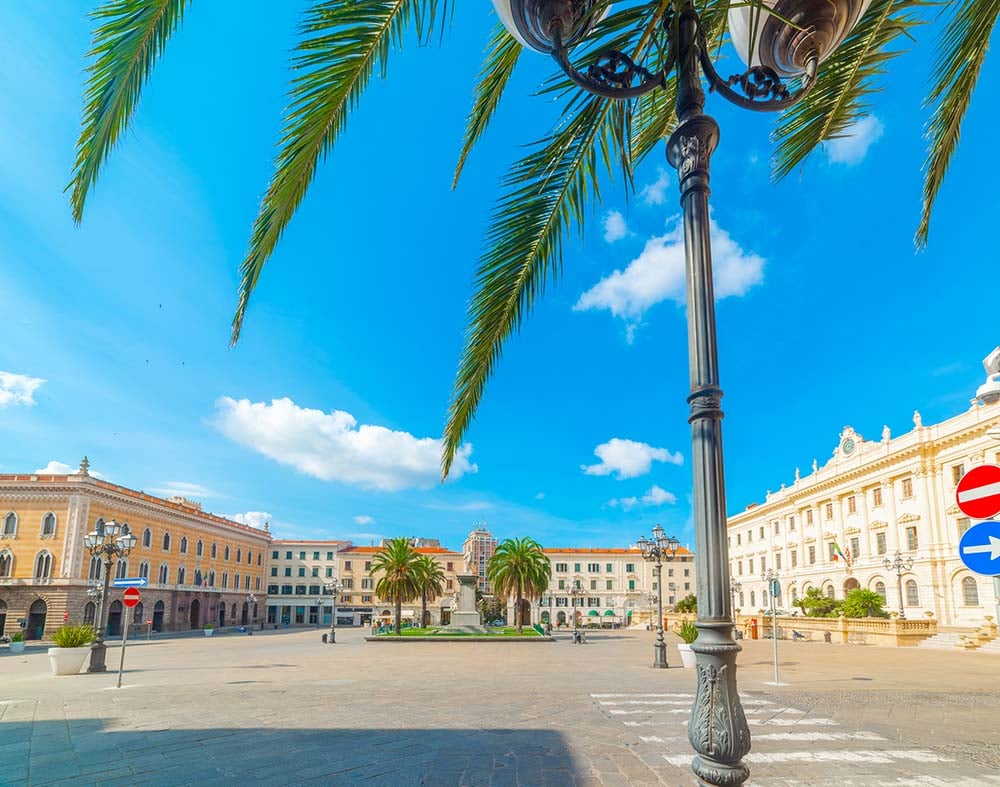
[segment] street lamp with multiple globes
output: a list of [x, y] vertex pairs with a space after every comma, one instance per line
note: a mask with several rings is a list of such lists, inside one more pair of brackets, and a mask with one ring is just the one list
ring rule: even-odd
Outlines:
[[105, 672], [107, 668], [105, 663], [106, 655], [105, 635], [109, 610], [108, 603], [108, 595], [112, 565], [114, 559], [127, 557], [135, 545], [137, 540], [135, 536], [131, 534], [127, 523], [119, 524], [113, 520], [106, 522], [98, 520], [97, 528], [85, 536], [84, 543], [93, 556], [98, 556], [102, 559], [103, 575], [103, 583], [100, 590], [99, 611], [97, 617], [97, 627], [96, 636], [91, 648], [88, 672]]
[[898, 549], [892, 559], [886, 557], [883, 562], [887, 571], [895, 571], [897, 574], [897, 589], [899, 601], [899, 619], [905, 619], [905, 611], [901, 577], [903, 573], [910, 572], [913, 566], [914, 558], [911, 556], [904, 557]]
[[328, 644], [335, 644], [336, 626], [337, 598], [337, 594], [342, 587], [339, 583], [338, 579], [335, 577], [324, 584], [325, 589], [332, 595], [331, 625], [327, 640]]
[[[763, 111], [790, 108], [815, 85], [818, 65], [841, 44], [866, 11], [872, 0], [763, 0], [764, 10], [755, 2], [732, 2], [729, 12], [729, 30], [735, 48], [749, 69], [727, 80], [716, 72], [694, 0], [673, 0], [664, 21], [665, 66], [653, 73], [620, 51], [606, 50], [583, 72], [570, 62], [569, 48], [584, 40], [608, 11], [608, 0], [494, 0], [495, 9], [510, 33], [524, 46], [551, 55], [573, 83], [593, 94], [623, 101], [666, 87], [669, 75], [676, 67], [676, 128], [667, 141], [667, 159], [678, 172], [685, 242], [691, 392], [689, 398], [692, 441], [693, 511], [695, 524], [699, 637], [692, 647], [697, 659], [697, 691], [689, 726], [689, 739], [697, 754], [691, 766], [700, 781], [710, 785], [733, 785], [745, 783], [750, 771], [741, 759], [750, 750], [750, 735], [735, 683], [736, 656], [741, 648], [733, 641], [721, 428], [721, 390], [718, 367], [710, 236], [709, 189], [710, 160], [719, 140], [719, 124], [704, 112], [703, 75], [712, 90], [742, 108]], [[794, 91], [783, 79], [796, 80]]]
[[644, 560], [655, 563], [654, 574], [657, 579], [657, 636], [654, 646], [654, 668], [668, 668], [663, 628], [662, 592], [663, 588], [662, 575], [662, 560], [673, 561], [680, 546], [679, 540], [672, 536], [666, 537], [664, 531], [658, 523], [653, 529], [653, 539], [651, 540], [643, 536], [637, 542]]
[[[730, 575], [729, 587], [731, 602], [731, 609], [736, 611], [736, 595], [742, 591], [742, 584]], [[736, 617], [733, 613], [733, 636], [735, 641], [736, 635]]]
[[578, 605], [576, 599], [582, 599], [585, 592], [580, 580], [576, 579], [572, 584], [569, 591], [570, 595], [571, 613], [574, 625], [573, 642], [578, 644], [580, 640], [578, 629]]

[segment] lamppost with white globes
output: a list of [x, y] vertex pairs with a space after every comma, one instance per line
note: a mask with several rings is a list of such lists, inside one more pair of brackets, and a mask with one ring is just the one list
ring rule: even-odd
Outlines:
[[98, 556], [102, 559], [103, 582], [101, 587], [96, 636], [91, 648], [88, 672], [103, 672], [107, 671], [105, 635], [109, 610], [108, 603], [108, 595], [110, 583], [110, 577], [113, 561], [127, 557], [138, 541], [130, 531], [127, 523], [119, 524], [113, 520], [108, 521], [98, 520], [97, 528], [84, 537], [84, 544], [92, 556]]
[[579, 644], [581, 641], [578, 629], [578, 604], [577, 599], [581, 600], [585, 592], [580, 580], [576, 578], [573, 582], [570, 588], [570, 593], [571, 613], [574, 625], [573, 640], [574, 644]]
[[342, 587], [336, 577], [325, 583], [324, 587], [332, 597], [331, 624], [327, 640], [328, 644], [335, 644], [336, 628], [337, 594]]
[[905, 619], [905, 610], [901, 578], [903, 573], [911, 572], [915, 559], [911, 556], [904, 557], [898, 549], [892, 559], [886, 557], [883, 562], [887, 571], [895, 571], [897, 574], [897, 588], [899, 603], [899, 619]]
[[663, 588], [662, 575], [662, 561], [672, 562], [680, 548], [679, 540], [672, 536], [667, 537], [662, 527], [658, 523], [652, 530], [653, 539], [651, 540], [643, 536], [637, 542], [644, 560], [655, 564], [654, 573], [657, 579], [657, 636], [654, 645], [654, 668], [668, 668], [663, 628], [662, 592]]
[[665, 53], [663, 67], [651, 71], [613, 48], [596, 54], [590, 66], [581, 71], [571, 63], [569, 50], [596, 29], [609, 10], [609, 0], [494, 0], [495, 9], [509, 32], [522, 45], [551, 56], [574, 84], [595, 95], [625, 101], [665, 87], [676, 68], [676, 127], [667, 142], [667, 160], [678, 172], [685, 242], [692, 448], [693, 504], [697, 567], [698, 639], [692, 646], [699, 675], [688, 737], [697, 754], [691, 767], [703, 785], [735, 785], [745, 783], [750, 771], [741, 759], [750, 749], [750, 734], [736, 688], [736, 657], [741, 647], [733, 640], [721, 426], [721, 389], [718, 366], [711, 252], [709, 199], [710, 159], [719, 141], [719, 124], [704, 112], [703, 76], [712, 91], [740, 107], [761, 111], [789, 109], [815, 85], [818, 66], [841, 44], [867, 10], [871, 0], [732, 0], [729, 11], [729, 37], [748, 70], [725, 80], [717, 73], [694, 0], [669, 0], [663, 19], [662, 40], [651, 43], [651, 50]]

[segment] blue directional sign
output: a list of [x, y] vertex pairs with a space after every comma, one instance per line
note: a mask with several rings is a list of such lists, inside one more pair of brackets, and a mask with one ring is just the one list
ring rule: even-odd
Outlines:
[[959, 555], [964, 564], [973, 572], [989, 576], [995, 576], [1000, 575], [1000, 521], [988, 520], [970, 527], [964, 534], [959, 545]]
[[781, 592], [781, 588], [779, 580], [773, 579], [770, 584], [770, 592], [773, 598], [780, 598]]
[[141, 577], [136, 577], [134, 578], [122, 578], [113, 580], [113, 586], [118, 587], [145, 587], [148, 583], [147, 578]]

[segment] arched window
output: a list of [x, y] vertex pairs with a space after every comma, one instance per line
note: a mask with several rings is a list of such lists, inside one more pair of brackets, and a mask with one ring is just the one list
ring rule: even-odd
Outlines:
[[13, 574], [13, 566], [14, 560], [12, 552], [7, 549], [2, 550], [4, 551], [0, 551], [0, 577], [11, 577]]
[[94, 532], [98, 534], [103, 536], [105, 528], [105, 523], [102, 517], [99, 517], [95, 522]]
[[905, 586], [906, 596], [906, 606], [914, 607], [919, 606], [919, 597], [917, 583], [912, 579], [907, 581]]
[[768, 604], [768, 592], [766, 589], [762, 590], [762, 604], [766, 607]]
[[83, 623], [86, 625], [92, 625], [95, 623], [96, 613], [96, 605], [92, 602], [87, 602], [83, 611]]
[[242, 558], [242, 550], [239, 548], [237, 548], [236, 553], [236, 561], [237, 563], [241, 562]]
[[138, 577], [144, 578], [148, 580], [149, 576], [149, 565], [148, 561], [144, 560], [140, 562], [138, 570]]
[[203, 557], [204, 547], [203, 542], [199, 539], [196, 544], [196, 557]]
[[233, 585], [234, 589], [239, 589], [240, 587], [240, 580], [241, 578], [239, 573], [235, 573], [234, 577], [234, 581]]
[[886, 585], [880, 581], [876, 582], [874, 590], [883, 600], [884, 604], [887, 602], [886, 589]]
[[216, 575], [214, 570], [210, 570], [208, 574], [208, 587], [215, 587]]
[[739, 596], [739, 600], [740, 608], [742, 609], [745, 605], [745, 597], [743, 592], [740, 592]]
[[160, 565], [158, 572], [158, 584], [162, 585], [166, 585], [168, 582], [168, 565], [164, 563]]
[[133, 607], [131, 618], [133, 625], [139, 624], [140, 625], [144, 623], [143, 614], [144, 613], [143, 604], [140, 602]]
[[99, 555], [91, 556], [89, 567], [88, 576], [88, 580], [99, 580], [102, 578], [103, 564], [101, 557]]
[[142, 535], [141, 546], [144, 548], [150, 548], [152, 539], [152, 533], [150, 528], [145, 528]]
[[224, 550], [224, 558], [227, 562], [230, 558], [230, 547], [227, 545]]
[[797, 595], [797, 588], [793, 585], [790, 589], [790, 593], [791, 599], [793, 603], [797, 600], [798, 596]]
[[181, 566], [177, 568], [177, 585], [185, 585], [186, 573], [185, 567]]
[[186, 536], [182, 536], [179, 546], [179, 550], [180, 554], [187, 554], [188, 550], [188, 540]]
[[247, 549], [247, 561], [248, 565], [252, 565], [252, 550]]
[[826, 587], [825, 592], [826, 597], [831, 600], [835, 599], [835, 587], [831, 584]]
[[128, 575], [128, 564], [127, 560], [123, 558], [119, 558], [116, 563], [115, 572], [115, 579], [125, 579]]
[[752, 608], [756, 606], [756, 600], [755, 591], [751, 591], [750, 594], [750, 607]]
[[46, 579], [51, 577], [52, 563], [52, 556], [46, 549], [36, 555], [33, 577], [37, 579]]
[[130, 525], [126, 522], [123, 522], [119, 531], [119, 535], [125, 535], [130, 533], [131, 531]]
[[[259, 575], [255, 577], [255, 590], [259, 591], [261, 588], [261, 578]], [[255, 615], [256, 617], [256, 612]]]
[[48, 512], [43, 516], [41, 526], [41, 538], [54, 537], [56, 530], [56, 517], [52, 512]]
[[262, 553], [258, 551], [257, 558], [257, 566], [261, 566], [262, 564]]
[[221, 588], [228, 588], [228, 572], [223, 572], [221, 576]]
[[163, 536], [162, 543], [162, 549], [165, 551], [170, 551], [171, 545], [171, 538], [169, 532], [165, 532]]
[[202, 574], [200, 569], [196, 569], [194, 573], [194, 585], [200, 587], [202, 584]]
[[250, 589], [251, 577], [248, 573], [245, 577], [244, 582], [244, 587], [245, 591]]
[[962, 580], [963, 602], [964, 606], [978, 606], [980, 605], [977, 581], [972, 577], [966, 577]]
[[18, 520], [17, 515], [13, 512], [8, 512], [3, 519], [3, 526], [1, 535], [4, 537], [13, 537], [16, 535]]

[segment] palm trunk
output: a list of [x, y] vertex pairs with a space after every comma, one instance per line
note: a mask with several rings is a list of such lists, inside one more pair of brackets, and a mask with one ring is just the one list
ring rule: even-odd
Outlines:
[[426, 626], [427, 622], [426, 620], [427, 614], [427, 595], [425, 591], [422, 595], [422, 612], [421, 616], [420, 625], [422, 627]]
[[395, 607], [395, 632], [397, 636], [401, 636], [401, 611], [402, 599], [400, 595], [397, 595]]
[[519, 587], [518, 592], [515, 613], [515, 618], [518, 636], [522, 633], [522, 626], [523, 622], [522, 617], [522, 602], [523, 598], [522, 591]]

